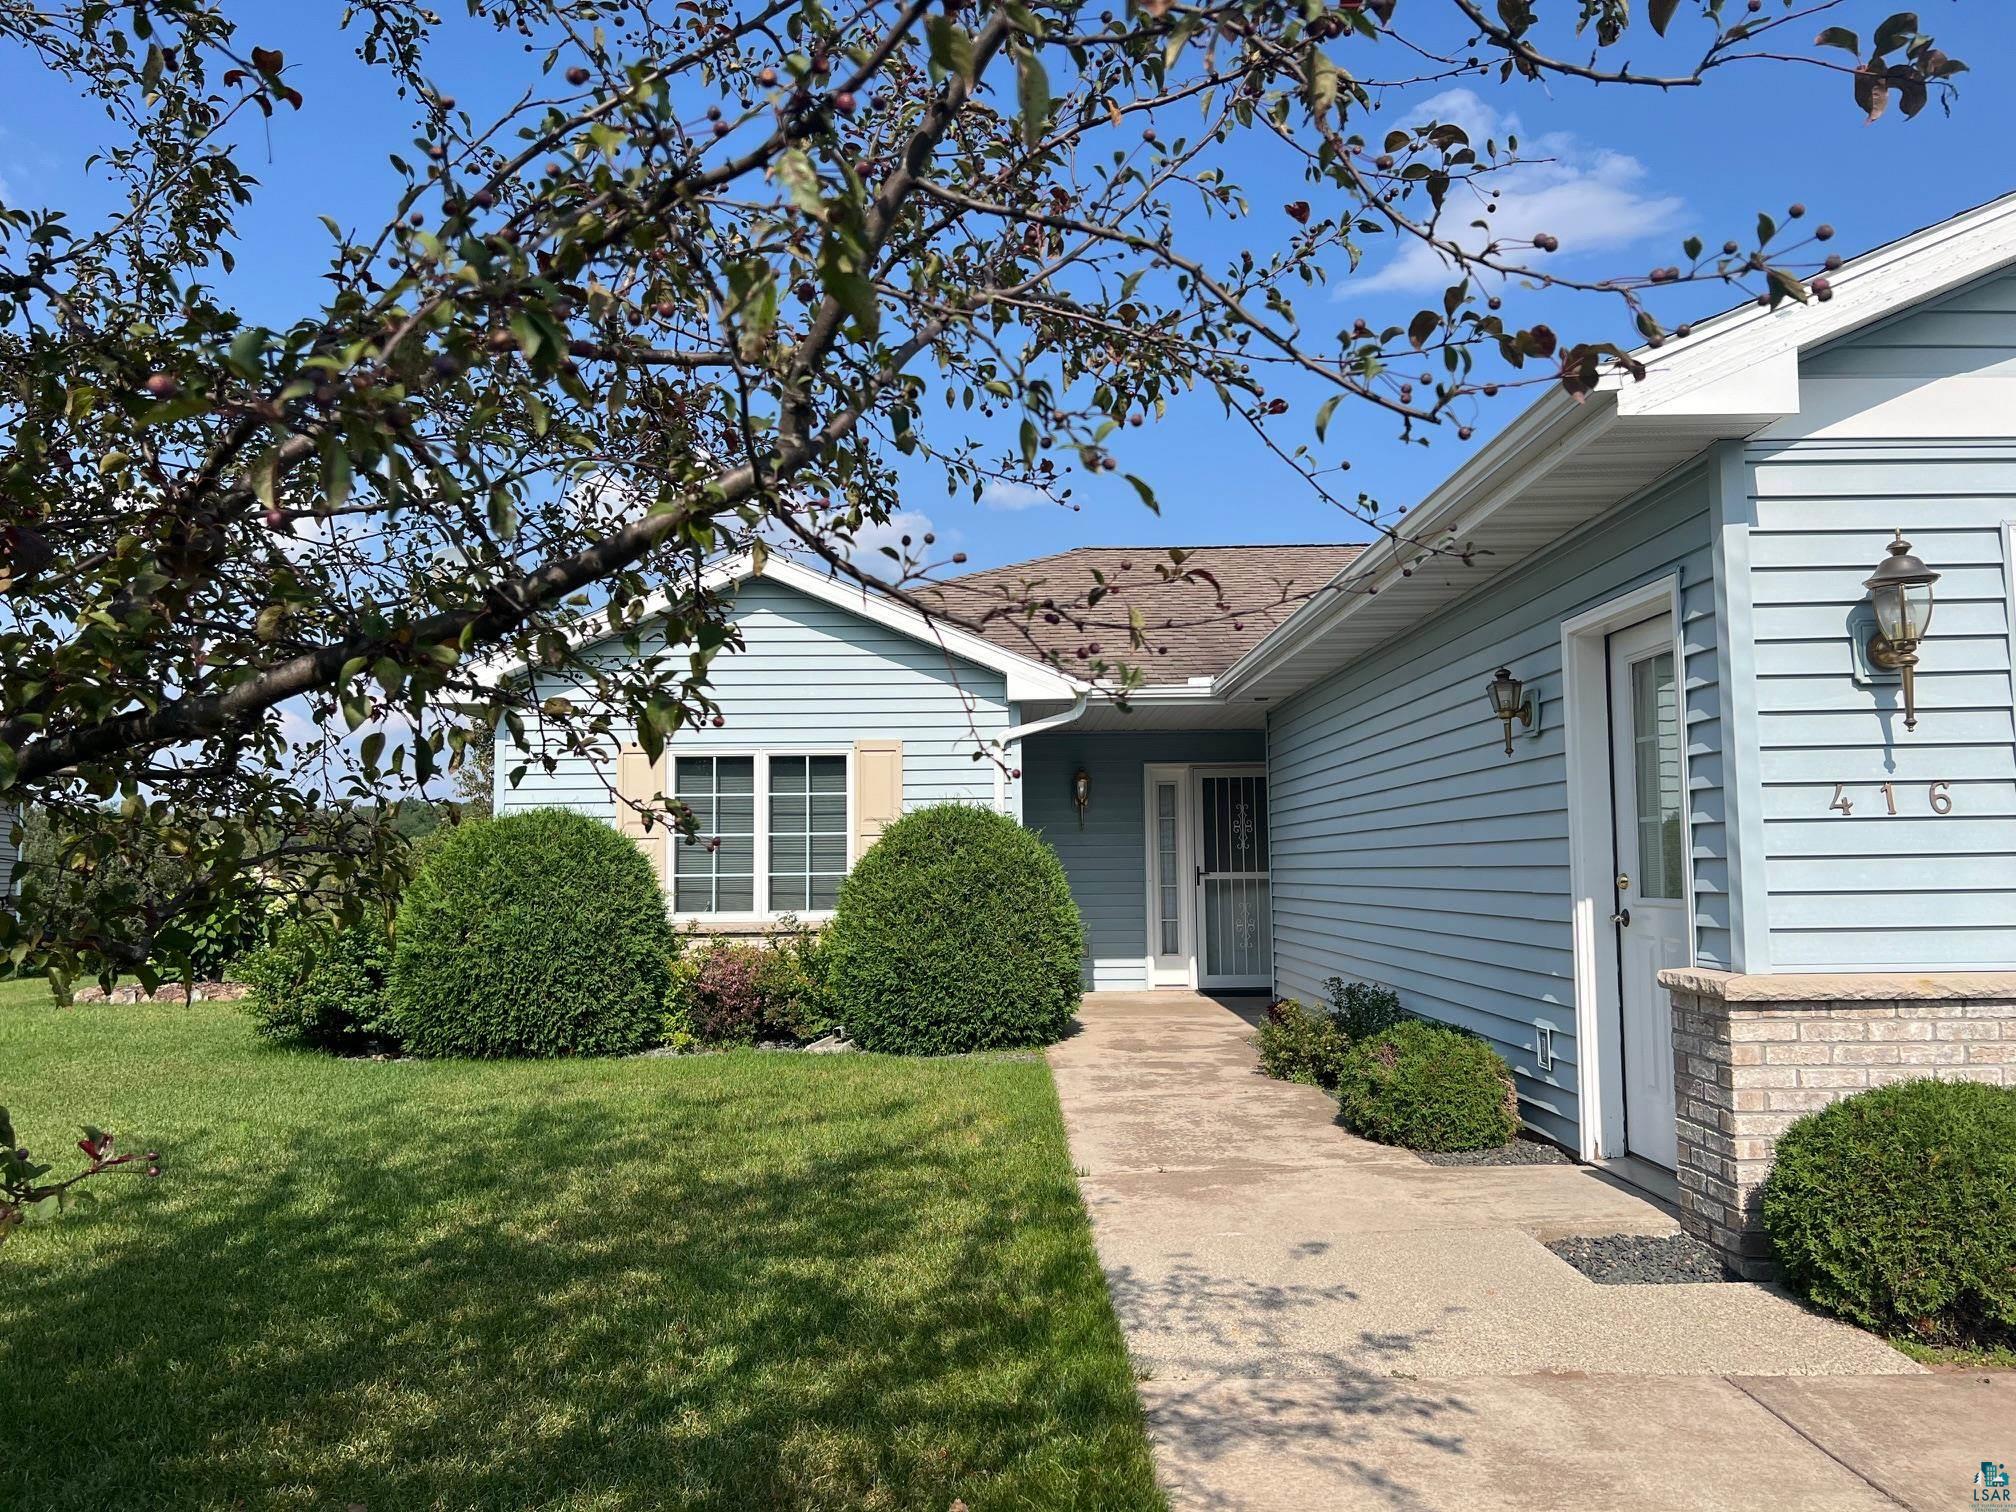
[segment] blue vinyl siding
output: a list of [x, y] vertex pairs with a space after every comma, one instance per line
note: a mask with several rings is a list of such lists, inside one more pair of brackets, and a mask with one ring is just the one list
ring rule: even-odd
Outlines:
[[[1023, 819], [1027, 826], [1040, 832], [1062, 859], [1087, 932], [1084, 984], [1096, 990], [1140, 990], [1147, 987], [1147, 866], [1144, 768], [1150, 764], [1259, 762], [1264, 759], [1265, 737], [1261, 731], [1075, 733], [1068, 727], [1029, 738], [1024, 749]], [[1082, 828], [1071, 798], [1071, 780], [1081, 766], [1091, 778], [1091, 799]]]
[[[1770, 967], [1775, 971], [2007, 969], [2016, 961], [2016, 749], [2005, 523], [2016, 518], [2016, 443], [1829, 441], [1756, 442], [1749, 449], [1756, 518], [1751, 544]], [[1942, 576], [1917, 678], [1918, 729], [1905, 731], [1898, 685], [1857, 683], [1847, 621], [1866, 596], [1862, 584], [1898, 526]], [[1953, 811], [1943, 818], [1931, 810], [1928, 788], [1933, 781], [1949, 782]], [[1838, 783], [1853, 811], [1846, 816], [1831, 808]], [[1891, 816], [1881, 783], [1893, 784], [1899, 812]]]
[[[1697, 887], [1696, 957], [1709, 964], [1727, 950], [1726, 861], [1720, 792], [1720, 726], [1706, 472], [1698, 469], [1599, 520], [1547, 555], [1487, 586], [1405, 638], [1282, 704], [1269, 721], [1276, 990], [1314, 1000], [1332, 974], [1392, 985], [1410, 1010], [1484, 1034], [1514, 1067], [1527, 1119], [1543, 1132], [1574, 1146], [1577, 1124], [1575, 1016], [1560, 650], [1561, 621], [1676, 571], [1681, 584], [1692, 851]], [[1506, 665], [1541, 697], [1541, 730], [1506, 758], [1484, 693], [1498, 665]], [[1536, 1064], [1537, 1025], [1553, 1030], [1554, 1065], [1546, 1072]]]
[[[745, 640], [745, 649], [720, 653], [710, 668], [710, 687], [725, 716], [725, 725], [682, 731], [672, 743], [674, 750], [844, 748], [861, 739], [902, 740], [905, 809], [948, 801], [993, 803], [994, 767], [973, 757], [982, 742], [1013, 723], [1002, 674], [953, 659], [943, 649], [774, 583], [755, 578], [737, 590], [731, 617]], [[500, 732], [496, 801], [499, 813], [543, 806], [566, 806], [613, 820], [611, 765], [556, 751], [556, 769], [549, 774], [533, 759], [515, 790], [507, 772], [524, 758]], [[540, 680], [539, 695], [580, 694], [553, 676]], [[606, 654], [624, 655], [621, 641], [610, 641]]]

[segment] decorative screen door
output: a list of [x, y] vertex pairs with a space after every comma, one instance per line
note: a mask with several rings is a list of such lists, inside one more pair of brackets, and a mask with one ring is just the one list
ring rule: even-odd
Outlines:
[[1205, 989], [1266, 989], [1271, 986], [1271, 904], [1265, 769], [1255, 767], [1199, 769], [1195, 775], [1197, 839], [1194, 875], [1197, 896], [1198, 986]]

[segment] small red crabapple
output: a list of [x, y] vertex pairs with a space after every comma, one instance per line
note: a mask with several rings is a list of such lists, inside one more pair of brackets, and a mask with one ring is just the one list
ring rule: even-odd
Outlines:
[[585, 85], [591, 76], [587, 68], [578, 65], [567, 69], [566, 78], [569, 83], [577, 87]]
[[144, 387], [149, 394], [158, 399], [165, 399], [173, 396], [179, 390], [179, 381], [174, 375], [164, 372], [157, 372], [152, 374], [145, 380]]

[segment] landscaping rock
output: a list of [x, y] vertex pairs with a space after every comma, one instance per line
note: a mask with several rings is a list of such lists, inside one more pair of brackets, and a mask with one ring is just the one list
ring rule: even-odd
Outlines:
[[858, 1046], [848, 1040], [844, 1032], [837, 1031], [803, 1047], [805, 1052], [811, 1054], [828, 1054], [849, 1053], [858, 1050]]
[[1484, 1150], [1448, 1152], [1414, 1151], [1419, 1158], [1430, 1164], [1444, 1166], [1574, 1164], [1573, 1158], [1559, 1147], [1541, 1140], [1520, 1137], [1508, 1144]]
[[119, 984], [109, 994], [102, 987], [92, 986], [80, 989], [72, 995], [74, 1005], [154, 1003], [182, 1004], [194, 1001], [237, 1001], [248, 995], [250, 989], [246, 984], [234, 982], [200, 982], [192, 985], [177, 983], [163, 985], [150, 994], [137, 984]]
[[1570, 1237], [1547, 1243], [1547, 1248], [1598, 1284], [1675, 1284], [1730, 1281], [1740, 1279], [1725, 1269], [1715, 1250], [1685, 1234], [1658, 1236], [1624, 1234], [1595, 1237]]

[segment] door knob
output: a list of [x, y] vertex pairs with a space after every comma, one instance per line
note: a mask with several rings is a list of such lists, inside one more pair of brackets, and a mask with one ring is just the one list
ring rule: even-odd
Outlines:
[[1631, 886], [1631, 879], [1628, 873], [1620, 873], [1616, 880], [1616, 887], [1619, 892], [1629, 891]]

